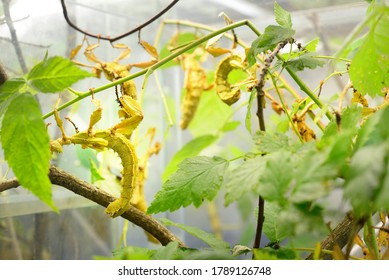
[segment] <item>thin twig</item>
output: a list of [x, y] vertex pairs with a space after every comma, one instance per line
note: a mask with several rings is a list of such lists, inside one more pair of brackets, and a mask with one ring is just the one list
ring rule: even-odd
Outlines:
[[[145, 27], [147, 26], [159, 18], [164, 14], [172, 7], [177, 3], [179, 2], [179, 0], [175, 0], [173, 1], [166, 7], [161, 11], [151, 18], [142, 24], [135, 28], [123, 34], [119, 35], [115, 37], [106, 36], [102, 36], [99, 34], [93, 34], [81, 29], [77, 26], [69, 19], [67, 9], [65, 2], [65, 0], [61, 0], [61, 3], [64, 17], [69, 26], [70, 26], [76, 30], [87, 36], [100, 39], [102, 40], [106, 40], [112, 43], [123, 38], [140, 31]], [[5, 1], [7, 0], [2, 0]]]
[[[27, 42], [19, 41], [20, 46], [21, 45], [25, 45], [39, 48], [43, 48], [46, 49], [51, 47], [51, 45], [46, 45], [38, 44]], [[12, 40], [8, 38], [4, 37], [0, 37], [0, 40], [8, 42], [11, 42], [12, 44]]]
[[[62, 170], [54, 166], [51, 166], [49, 174], [49, 178], [53, 184], [61, 186], [98, 204], [104, 207], [108, 207], [109, 203], [115, 200], [115, 198], [109, 194], [101, 190], [86, 182], [81, 180]], [[182, 248], [187, 246], [176, 236], [152, 217], [133, 207], [129, 207], [131, 208], [125, 212], [120, 216], [139, 226], [152, 235], [163, 245], [166, 245], [170, 242], [177, 241]], [[16, 179], [11, 179], [0, 183], [0, 192], [13, 188], [16, 188], [19, 184]]]
[[15, 49], [19, 63], [23, 72], [23, 73], [27, 73], [28, 71], [22, 52], [13, 23], [10, 13], [9, 5], [9, 1], [7, 0], [2, 0], [5, 18], [11, 35], [12, 43]]

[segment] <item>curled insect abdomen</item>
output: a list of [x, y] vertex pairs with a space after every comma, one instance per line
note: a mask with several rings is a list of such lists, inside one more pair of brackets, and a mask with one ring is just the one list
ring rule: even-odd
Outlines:
[[96, 137], [102, 138], [108, 141], [108, 147], [117, 153], [121, 160], [123, 168], [122, 173], [121, 185], [122, 189], [119, 198], [109, 204], [105, 211], [109, 215], [113, 218], [119, 216], [125, 212], [129, 207], [131, 198], [135, 188], [136, 181], [136, 177], [138, 170], [138, 160], [135, 149], [129, 139], [128, 139], [123, 135], [119, 133], [112, 133], [108, 131], [101, 131], [96, 133]]
[[238, 86], [231, 85], [228, 80], [228, 74], [235, 69], [243, 69], [243, 59], [238, 55], [231, 55], [221, 60], [218, 66], [216, 71], [215, 78], [216, 92], [222, 101], [230, 106], [240, 99], [240, 90]]

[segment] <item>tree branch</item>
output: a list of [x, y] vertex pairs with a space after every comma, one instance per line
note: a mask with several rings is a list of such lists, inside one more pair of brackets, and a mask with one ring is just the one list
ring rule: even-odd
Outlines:
[[[347, 250], [346, 254], [348, 255], [351, 249], [350, 245], [354, 244], [352, 243], [353, 239], [358, 232], [363, 226], [363, 222], [354, 219], [350, 213], [347, 213], [343, 219], [326, 238], [322, 241], [320, 245], [321, 249], [326, 250], [333, 250], [336, 243], [341, 249], [347, 245], [346, 251]], [[325, 259], [332, 259], [332, 255], [326, 254], [322, 257]], [[314, 259], [313, 258], [313, 254], [311, 254], [305, 259], [310, 260]]]
[[[257, 93], [257, 115], [259, 123], [259, 129], [262, 131], [266, 131], [264, 116], [263, 110], [264, 100], [265, 93], [263, 89], [265, 85], [265, 78], [269, 71], [271, 64], [279, 52], [288, 42], [288, 40], [279, 43], [275, 48], [268, 56], [264, 61], [264, 65], [260, 72], [259, 79], [256, 85], [255, 84], [255, 89]], [[265, 220], [264, 213], [264, 208], [265, 202], [261, 195], [258, 198], [258, 212], [257, 225], [254, 243], [253, 248], [260, 248], [260, 245], [263, 227], [264, 221]]]
[[[49, 178], [53, 184], [61, 186], [98, 204], [104, 207], [108, 207], [109, 203], [115, 200], [115, 198], [109, 194], [84, 181], [83, 181], [64, 171], [52, 165], [49, 172]], [[177, 237], [165, 227], [152, 217], [131, 206], [130, 209], [125, 212], [121, 215], [124, 218], [137, 225], [152, 235], [164, 246], [173, 241], [177, 241], [182, 248], [187, 246]], [[20, 183], [15, 179], [10, 179], [0, 183], [0, 192], [10, 189], [18, 187]]]
[[76, 30], [87, 36], [103, 40], [106, 40], [112, 43], [113, 42], [128, 36], [134, 33], [139, 32], [145, 27], [147, 26], [159, 18], [164, 14], [180, 0], [175, 0], [170, 3], [170, 4], [157, 14], [142, 24], [135, 28], [123, 34], [119, 35], [115, 37], [105, 36], [101, 36], [101, 34], [93, 34], [81, 29], [77, 26], [69, 19], [65, 2], [65, 0], [61, 0], [61, 3], [64, 17], [69, 26], [70, 26]]

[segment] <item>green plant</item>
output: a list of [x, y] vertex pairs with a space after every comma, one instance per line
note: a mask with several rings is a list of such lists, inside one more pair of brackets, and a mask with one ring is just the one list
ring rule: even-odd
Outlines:
[[[166, 247], [154, 251], [145, 248], [125, 247], [115, 251], [114, 256], [120, 258], [188, 259], [193, 258], [233, 258], [252, 251], [255, 259], [297, 259], [305, 257], [307, 252], [313, 253], [307, 258], [350, 258], [350, 250], [359, 231], [363, 228], [364, 240], [360, 245], [365, 247], [367, 258], [388, 259], [387, 230], [383, 225], [376, 234], [373, 217], [377, 212], [385, 225], [389, 202], [389, 133], [386, 125], [389, 119], [388, 99], [389, 75], [389, 37], [386, 31], [389, 27], [389, 7], [373, 1], [368, 10], [366, 19], [356, 28], [335, 57], [324, 57], [316, 53], [317, 38], [305, 44], [295, 41], [291, 15], [275, 2], [274, 9], [277, 25], [269, 25], [261, 34], [250, 21], [233, 22], [226, 17], [227, 26], [217, 30], [198, 24], [179, 21], [164, 21], [163, 25], [172, 24], [184, 25], [210, 32], [200, 38], [191, 33], [177, 33], [161, 50], [159, 59], [135, 74], [118, 75], [105, 85], [82, 93], [69, 88], [74, 82], [92, 75], [75, 66], [71, 61], [61, 57], [47, 57], [22, 78], [9, 79], [1, 86], [0, 107], [2, 118], [1, 140], [5, 158], [22, 186], [27, 188], [56, 211], [51, 195], [51, 181], [54, 175], [50, 171], [50, 139], [43, 121], [57, 111], [42, 115], [34, 94], [55, 93], [67, 89], [77, 96], [55, 109], [60, 111], [85, 98], [94, 97], [103, 90], [117, 86], [144, 75], [144, 87], [148, 78], [154, 71], [181, 65], [188, 72], [184, 94], [196, 92], [195, 98], [191, 97], [183, 113], [187, 115], [189, 109], [193, 119], [187, 121], [189, 130], [194, 136], [171, 160], [164, 172], [162, 186], [147, 210], [148, 215], [174, 210], [191, 205], [198, 207], [207, 200], [211, 201], [223, 191], [226, 205], [242, 201], [253, 195], [258, 196], [257, 226], [256, 239], [253, 247], [231, 245], [199, 229], [161, 219], [160, 223], [180, 228], [197, 237], [209, 245], [210, 250], [189, 249], [177, 239], [153, 235]], [[323, 66], [325, 59], [350, 63], [341, 74], [349, 74], [350, 82], [336, 99], [338, 107], [320, 98], [322, 87], [334, 74], [329, 75], [316, 90], [311, 90], [297, 73]], [[248, 110], [244, 122], [253, 145], [229, 158], [222, 154], [210, 156], [200, 155], [203, 150], [226, 138], [240, 126], [240, 122], [233, 119], [234, 113], [244, 109]], [[228, 64], [208, 72], [206, 77], [201, 64], [210, 54], [234, 57], [225, 60]], [[329, 197], [335, 192], [340, 192], [348, 206], [334, 215], [329, 206]], [[240, 27], [250, 28], [257, 36], [250, 47], [239, 40], [233, 31]], [[285, 70], [306, 96], [301, 96], [281, 75]], [[270, 101], [277, 123], [268, 124], [265, 115], [269, 110], [264, 105]], [[221, 48], [217, 45], [222, 36], [233, 41], [231, 50]], [[252, 109], [256, 100], [259, 127], [253, 131]], [[264, 248], [259, 248], [262, 232], [271, 242]], [[209, 82], [215, 80], [216, 88], [210, 89], [206, 86], [205, 77]], [[138, 223], [151, 233], [149, 221]], [[332, 227], [339, 219], [339, 213], [345, 217], [337, 227]], [[242, 101], [240, 91], [246, 91], [249, 97]], [[376, 105], [370, 107], [365, 96], [370, 97]], [[365, 27], [369, 27], [368, 33], [358, 39]], [[348, 104], [344, 98], [351, 93], [352, 97]], [[111, 198], [98, 203], [106, 206]], [[132, 210], [122, 214], [133, 216]], [[229, 107], [236, 102], [241, 102], [235, 107]], [[246, 56], [245, 61], [235, 58]], [[264, 88], [267, 83], [271, 84], [271, 88]], [[205, 128], [210, 118], [213, 122]]]

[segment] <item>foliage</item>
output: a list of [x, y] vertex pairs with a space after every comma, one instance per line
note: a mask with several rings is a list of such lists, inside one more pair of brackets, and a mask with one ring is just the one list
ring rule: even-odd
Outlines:
[[150, 213], [156, 213], [166, 211], [173, 211], [191, 204], [197, 207], [201, 205], [204, 199], [212, 200], [215, 197], [223, 182], [223, 176], [228, 165], [227, 161], [219, 157], [215, 157], [211, 158], [203, 156], [185, 159], [178, 167], [178, 171], [172, 175], [170, 179], [163, 185], [161, 190], [156, 195], [154, 200], [147, 211]]
[[[387, 43], [389, 36], [386, 31], [389, 27], [389, 7], [373, 4], [368, 14], [371, 19], [367, 23], [370, 29], [359, 50], [353, 59], [352, 65], [350, 69], [350, 78], [357, 89], [363, 94], [367, 94], [373, 97], [378, 94], [383, 96], [385, 93], [384, 88], [389, 86], [389, 74], [384, 66], [389, 64], [389, 47]], [[366, 57], [369, 57], [370, 63], [366, 65]]]
[[[279, 25], [269, 25], [262, 33], [246, 21], [235, 25], [231, 21], [225, 28], [200, 38], [194, 33], [177, 33], [161, 48], [159, 61], [153, 60], [144, 74], [148, 75], [158, 68], [180, 67], [187, 75], [184, 94], [197, 90], [196, 104], [192, 108], [193, 117], [188, 127], [188, 135], [193, 137], [170, 159], [161, 178], [162, 185], [147, 210], [147, 214], [170, 212], [192, 205], [197, 208], [223, 194], [225, 206], [242, 203], [248, 197], [260, 197], [265, 201], [264, 214], [258, 210], [257, 216], [265, 215], [263, 232], [271, 242], [264, 248], [250, 248], [241, 244], [234, 247], [204, 230], [160, 218], [161, 223], [181, 229], [203, 241], [209, 248], [181, 248], [177, 242], [171, 242], [165, 247], [153, 250], [128, 246], [114, 251], [114, 259], [228, 259], [241, 258], [250, 251], [256, 259], [302, 259], [299, 248], [314, 248], [316, 257], [323, 253], [317, 245], [329, 233], [328, 224], [337, 220], [331, 209], [329, 201], [335, 192], [341, 194], [346, 206], [341, 214], [351, 213], [365, 225], [365, 242], [370, 257], [387, 258], [388, 246], [373, 231], [370, 218], [376, 213], [386, 216], [389, 210], [389, 108], [388, 104], [389, 70], [389, 49], [388, 45], [389, 7], [372, 1], [365, 20], [333, 59], [350, 61], [349, 75], [352, 85], [347, 87], [337, 101], [338, 111], [331, 102], [325, 103], [299, 79], [296, 72], [312, 70], [324, 66], [324, 61], [316, 54], [317, 38], [305, 44], [296, 42], [291, 15], [278, 4], [274, 4], [275, 21]], [[58, 148], [48, 135], [39, 103], [34, 97], [65, 90], [78, 81], [92, 75], [76, 66], [72, 61], [58, 56], [45, 58], [22, 77], [10, 79], [0, 86], [1, 140], [6, 161], [22, 185], [55, 210], [48, 175], [51, 152]], [[242, 56], [244, 61], [232, 60], [225, 75], [218, 75], [217, 69], [204, 70], [203, 61], [210, 59], [207, 51], [217, 57], [223, 55], [237, 55], [238, 51], [235, 45], [231, 51], [216, 46], [226, 32], [242, 25], [251, 28], [258, 36]], [[127, 67], [119, 64], [119, 59], [109, 64], [102, 63], [89, 52], [89, 59], [101, 64], [93, 70], [107, 74], [107, 64], [122, 70], [111, 70], [108, 84], [95, 92], [121, 84], [130, 91], [135, 87]], [[229, 159], [230, 151], [226, 148], [211, 155], [203, 151], [228, 138], [228, 133], [236, 130], [245, 125], [250, 143], [243, 149], [234, 147], [235, 157]], [[91, 116], [90, 129], [67, 139], [63, 137], [62, 142], [80, 144], [84, 148], [100, 150], [106, 147], [100, 143], [103, 139], [91, 134], [92, 126], [102, 117], [97, 109]], [[132, 130], [126, 134], [130, 139], [134, 124], [134, 104], [127, 104], [123, 96], [117, 98], [124, 109], [119, 112], [125, 121], [104, 132], [110, 140], [117, 131]], [[274, 112], [268, 114], [278, 122], [266, 132], [263, 126], [253, 130], [252, 109], [256, 104], [258, 111], [271, 107]], [[234, 105], [219, 99], [214, 88], [205, 88], [205, 83], [222, 84], [227, 94], [234, 93]], [[92, 172], [92, 180], [105, 180], [97, 170], [95, 154], [81, 160]], [[282, 75], [284, 68], [307, 96], [303, 98], [286, 82]], [[146, 176], [147, 159], [145, 165], [130, 171], [138, 176], [137, 187], [142, 188]], [[233, 118], [243, 107], [245, 122]], [[75, 102], [89, 96], [94, 92], [78, 93]], [[365, 95], [375, 100], [376, 107], [369, 107]], [[333, 258], [341, 258], [344, 254], [333, 248]], [[272, 89], [265, 93], [264, 86], [267, 81], [272, 82]], [[351, 87], [353, 96], [348, 104], [345, 99]], [[147, 45], [146, 51], [157, 56], [153, 47]], [[360, 34], [366, 25], [370, 30], [365, 34]], [[378, 252], [376, 242], [386, 249]], [[264, 122], [265, 118], [258, 113], [259, 122]], [[124, 48], [121, 59], [130, 51]], [[187, 66], [188, 57], [193, 68]], [[124, 171], [123, 180], [129, 179]], [[149, 151], [148, 156], [155, 153], [159, 151]], [[122, 165], [130, 169], [129, 162]], [[264, 108], [264, 103], [272, 103]]]
[[6, 160], [14, 172], [23, 187], [28, 189], [55, 210], [56, 209], [51, 197], [51, 184], [48, 176], [50, 156], [50, 151], [49, 138], [38, 101], [34, 97], [34, 93], [38, 92], [49, 93], [55, 93], [65, 89], [80, 79], [91, 76], [89, 73], [76, 67], [70, 60], [58, 56], [45, 59], [39, 63], [23, 78], [10, 79], [0, 86], [1, 98], [1, 111], [3, 115], [1, 127], [1, 141]]

